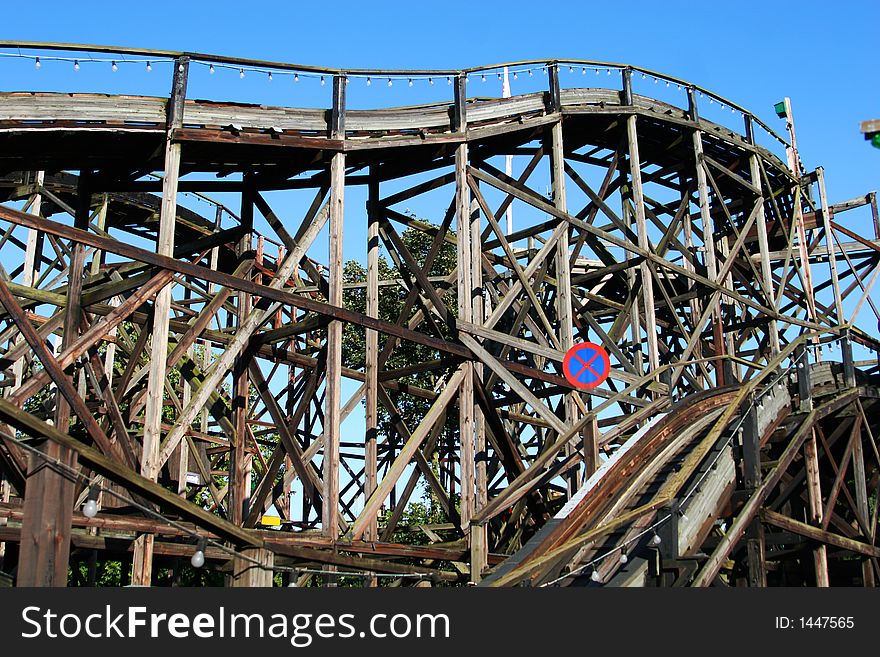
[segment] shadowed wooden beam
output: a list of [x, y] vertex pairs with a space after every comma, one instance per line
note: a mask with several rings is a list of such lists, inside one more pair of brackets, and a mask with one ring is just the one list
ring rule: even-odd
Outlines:
[[255, 547], [264, 547], [262, 539], [252, 533], [208, 512], [199, 506], [188, 502], [176, 494], [155, 482], [144, 477], [98, 451], [62, 432], [0, 398], [0, 418], [29, 436], [47, 439], [72, 450], [78, 454], [79, 460], [110, 480], [156, 503], [165, 508], [176, 512], [200, 526], [212, 529], [217, 535], [238, 545], [247, 545]]

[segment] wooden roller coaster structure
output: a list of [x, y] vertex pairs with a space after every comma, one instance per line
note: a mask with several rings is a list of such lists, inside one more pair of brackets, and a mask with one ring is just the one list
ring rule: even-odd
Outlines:
[[[124, 583], [151, 585], [179, 581], [195, 549], [234, 586], [304, 585], [874, 585], [880, 575], [877, 497], [880, 480], [877, 337], [871, 293], [880, 261], [880, 222], [875, 195], [829, 204], [822, 169], [805, 170], [795, 148], [745, 109], [703, 88], [639, 67], [590, 61], [523, 61], [508, 66], [544, 74], [545, 90], [500, 99], [469, 96], [468, 80], [501, 73], [502, 65], [451, 71], [342, 70], [190, 53], [63, 44], [2, 42], [0, 49], [43, 60], [99, 56], [173, 63], [169, 97], [33, 92], [0, 93], [0, 340], [3, 377], [0, 404], [0, 570], [20, 587], [94, 583], [103, 563], [122, 562]], [[307, 109], [196, 100], [186, 95], [194, 65], [331, 80], [332, 106]], [[449, 81], [450, 102], [404, 108], [352, 109], [345, 103], [351, 79]], [[563, 354], [581, 339], [604, 344], [612, 360], [609, 380], [589, 393], [572, 387], [561, 373]], [[681, 107], [635, 92], [645, 76], [681, 90]], [[365, 235], [361, 276], [352, 276], [342, 258], [351, 235]], [[620, 86], [593, 89], [562, 84], [590, 70]], [[510, 207], [527, 218], [513, 233], [500, 225]], [[424, 489], [430, 513], [420, 520], [410, 510]], [[353, 188], [365, 188], [365, 208], [344, 201]], [[200, 211], [184, 206], [183, 193], [200, 194]], [[297, 216], [284, 195], [308, 196]], [[417, 218], [405, 205], [434, 208], [432, 217]], [[707, 120], [721, 107], [727, 120]]]

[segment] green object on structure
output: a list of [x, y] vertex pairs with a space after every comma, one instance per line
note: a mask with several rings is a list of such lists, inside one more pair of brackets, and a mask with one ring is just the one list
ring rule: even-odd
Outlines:
[[871, 144], [876, 148], [880, 148], [880, 132], [875, 132], [877, 133], [873, 133], [870, 137]]
[[774, 109], [777, 114], [779, 118], [786, 118], [785, 102], [781, 101], [774, 105]]

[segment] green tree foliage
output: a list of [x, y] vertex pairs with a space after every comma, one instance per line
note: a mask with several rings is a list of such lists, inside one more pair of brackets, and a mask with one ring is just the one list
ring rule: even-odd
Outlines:
[[[441, 362], [442, 354], [435, 349], [408, 341], [399, 341], [382, 367], [381, 371], [396, 370], [426, 363], [436, 363], [436, 367], [395, 378], [404, 388], [399, 391], [387, 389], [406, 426], [412, 431], [421, 423], [430, 406], [430, 400], [405, 392], [406, 385], [434, 391], [440, 378], [449, 373], [449, 364]], [[379, 318], [390, 323], [405, 323], [423, 308], [419, 303], [413, 304], [403, 318], [409, 285], [417, 285], [412, 276], [382, 255], [379, 259]], [[366, 352], [365, 328], [352, 324], [346, 324], [343, 334], [343, 365], [353, 369], [364, 369]], [[401, 240], [420, 267], [424, 267], [437, 227], [430, 224], [423, 224], [427, 230], [408, 228], [401, 233]], [[457, 255], [455, 244], [444, 241], [426, 274], [430, 277], [446, 277], [456, 269]], [[401, 439], [395, 426], [396, 418], [380, 403], [379, 408], [379, 436], [388, 436], [392, 445], [399, 446]], [[366, 312], [366, 288], [349, 285], [344, 292], [344, 306], [359, 312]], [[367, 268], [359, 261], [351, 260], [345, 263], [343, 275], [345, 284], [358, 284], [367, 283]], [[452, 445], [457, 438], [458, 428], [455, 418], [449, 417], [437, 445]], [[424, 491], [428, 506], [426, 513], [438, 513], [439, 507], [426, 486]], [[455, 315], [456, 294], [454, 284], [443, 299]], [[450, 330], [441, 321], [437, 321], [435, 336], [451, 340]], [[381, 355], [389, 336], [379, 335], [379, 351]], [[432, 285], [442, 294], [446, 291], [446, 285], [435, 280]], [[433, 467], [437, 470], [437, 450], [430, 456]], [[434, 331], [427, 322], [423, 322], [419, 330]]]
[[[380, 255], [379, 262], [379, 280], [393, 282], [379, 287], [379, 318], [387, 322], [399, 323], [409, 291], [399, 281], [411, 284], [410, 276], [402, 273], [395, 264]], [[394, 348], [382, 369], [393, 370], [441, 360], [441, 354], [435, 349], [411, 342], [401, 341]], [[362, 370], [365, 366], [365, 328], [347, 323], [343, 335], [343, 366]], [[392, 393], [392, 397], [411, 431], [418, 425], [430, 406], [430, 401], [404, 392]], [[409, 228], [401, 234], [402, 241], [418, 264], [423, 267], [433, 239], [433, 230], [425, 231]], [[457, 262], [456, 248], [451, 242], [444, 242], [431, 266], [428, 277], [445, 277], [455, 269]], [[400, 377], [398, 381], [402, 384], [433, 390], [440, 377], [448, 372], [448, 365], [444, 364], [425, 372], [417, 372]], [[366, 312], [366, 287], [348, 287], [344, 292], [344, 306], [359, 312]], [[344, 282], [348, 284], [366, 283], [367, 277], [366, 267], [358, 261], [350, 260], [344, 264]], [[380, 432], [385, 435], [394, 435], [393, 420], [380, 404]], [[454, 310], [457, 304], [454, 287], [445, 297], [448, 306]], [[438, 321], [439, 337], [451, 339], [448, 327]], [[403, 319], [408, 320], [422, 308], [417, 302]], [[379, 335], [379, 348], [380, 354], [389, 336]], [[433, 286], [442, 293], [443, 287], [438, 281]], [[429, 323], [423, 323], [418, 330], [428, 330]]]

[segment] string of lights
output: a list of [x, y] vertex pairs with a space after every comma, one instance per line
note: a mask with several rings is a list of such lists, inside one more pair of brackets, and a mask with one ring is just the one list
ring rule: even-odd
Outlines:
[[[245, 79], [248, 74], [257, 74], [265, 77], [270, 83], [277, 77], [286, 77], [298, 84], [302, 78], [318, 81], [321, 87], [325, 87], [328, 79], [334, 76], [329, 73], [277, 69], [220, 62], [211, 62], [194, 59], [191, 63], [208, 69], [209, 74], [214, 75], [219, 68], [237, 72], [240, 79]], [[22, 58], [32, 60], [37, 70], [41, 69], [43, 61], [54, 61], [72, 63], [75, 71], [79, 71], [82, 63], [110, 63], [112, 72], [118, 72], [120, 64], [142, 64], [149, 73], [154, 63], [173, 63], [171, 59], [126, 58], [123, 54], [115, 58], [87, 56], [83, 58], [60, 55], [32, 55], [19, 52], [15, 53], [0, 52], [0, 56]], [[436, 80], [445, 79], [447, 86], [452, 85], [454, 76], [395, 73], [391, 75], [381, 75], [341, 72], [346, 85], [353, 79], [362, 79], [367, 87], [372, 87], [374, 79], [384, 80], [387, 87], [393, 87], [395, 81], [405, 81], [409, 88], [414, 87], [416, 82], [425, 82], [433, 88]], [[599, 76], [604, 72], [606, 76], [622, 73], [623, 68], [618, 65], [592, 65], [556, 63], [557, 70], [585, 76], [589, 70]], [[509, 73], [515, 81], [522, 75], [532, 77], [536, 71], [546, 75], [551, 64], [510, 68]], [[686, 88], [681, 82], [642, 71], [640, 75], [643, 80], [651, 80], [655, 85], [662, 82], [667, 89], [673, 85], [680, 91]], [[480, 80], [485, 83], [489, 77], [497, 77], [498, 81], [503, 81], [502, 68], [498, 67], [481, 71], [469, 71], [464, 74], [467, 80], [479, 73]], [[710, 106], [717, 104], [721, 110], [730, 109], [731, 113], [748, 116], [742, 109], [727, 105], [719, 97], [707, 92]], [[759, 125], [772, 137], [784, 145], [785, 141], [767, 128], [759, 121]], [[703, 91], [699, 90], [699, 96], [704, 97]]]

